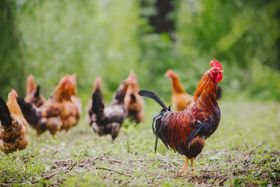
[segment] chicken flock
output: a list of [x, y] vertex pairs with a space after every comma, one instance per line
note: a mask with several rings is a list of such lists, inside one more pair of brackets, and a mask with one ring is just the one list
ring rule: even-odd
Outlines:
[[[217, 101], [221, 95], [221, 88], [217, 85], [222, 79], [223, 68], [220, 62], [216, 60], [210, 60], [211, 67], [202, 77], [193, 96], [186, 92], [184, 87], [175, 72], [170, 69], [164, 75], [172, 80], [172, 98], [171, 100], [173, 111], [168, 107], [164, 103], [154, 92], [147, 90], [140, 90], [136, 74], [132, 71], [126, 79], [121, 82], [114, 95], [110, 104], [105, 104], [103, 94], [102, 79], [98, 75], [93, 83], [93, 89], [87, 107], [87, 112], [88, 122], [94, 133], [100, 136], [107, 135], [111, 135], [113, 141], [117, 138], [123, 123], [127, 119], [137, 124], [142, 122], [144, 117], [144, 104], [143, 97], [147, 97], [156, 101], [162, 108], [160, 112], [154, 117], [152, 124], [153, 133], [156, 135], [155, 152], [159, 139], [164, 143], [166, 147], [171, 149], [186, 157], [182, 173], [187, 173], [188, 159], [191, 161], [192, 169], [194, 169], [194, 160], [201, 152], [205, 144], [205, 140], [214, 133], [220, 123], [221, 113]], [[67, 131], [77, 125], [81, 116], [82, 107], [81, 102], [77, 94], [77, 82], [75, 74], [66, 74], [60, 81], [48, 98], [41, 95], [40, 86], [36, 84], [35, 79], [33, 75], [28, 75], [26, 83], [26, 93], [25, 97], [20, 97], [13, 88], [8, 95], [7, 103], [0, 96], [0, 150], [6, 154], [24, 149], [28, 146], [28, 125], [36, 131], [38, 136], [48, 131], [52, 136], [61, 131]]]

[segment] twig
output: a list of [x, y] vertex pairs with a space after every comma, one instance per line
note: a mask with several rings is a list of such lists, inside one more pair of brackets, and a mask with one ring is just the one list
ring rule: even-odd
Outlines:
[[[42, 177], [45, 179], [49, 179], [53, 177], [54, 176], [60, 172], [53, 172], [53, 173], [47, 176]], [[37, 181], [36, 180], [36, 182], [37, 182]]]
[[65, 163], [73, 161], [70, 159], [66, 159], [68, 160], [55, 160], [54, 163], [56, 164], [61, 163]]
[[100, 160], [106, 161], [119, 163], [123, 163], [123, 161], [114, 159], [112, 159], [100, 158]]
[[72, 164], [72, 166], [68, 169], [67, 170], [65, 173], [67, 173], [71, 171], [78, 163], [79, 162], [74, 162], [76, 163]]
[[128, 176], [129, 177], [133, 177], [131, 175], [117, 171], [109, 168], [99, 167], [98, 167], [95, 169], [105, 170], [117, 173], [121, 175]]
[[5, 187], [8, 186], [6, 187], [11, 186], [12, 183], [0, 183], [0, 187], [1, 186]]
[[150, 161], [154, 161], [157, 159], [132, 159], [130, 160], [126, 160], [129, 162], [137, 162], [148, 161], [146, 162]]
[[174, 167], [175, 168], [177, 168], [173, 163], [167, 160], [159, 158], [160, 159], [140, 159], [128, 160], [128, 162], [145, 162], [156, 161], [160, 161], [168, 164]]
[[119, 185], [119, 187], [124, 186], [128, 186], [126, 185], [132, 181], [128, 181], [124, 182], [124, 183]]
[[[49, 175], [42, 177], [45, 179], [49, 179], [56, 175], [60, 173], [61, 172], [54, 172]], [[64, 174], [66, 174], [72, 170], [78, 163], [76, 161], [75, 163], [70, 166], [72, 167], [68, 167], [70, 168], [65, 171], [64, 170]]]

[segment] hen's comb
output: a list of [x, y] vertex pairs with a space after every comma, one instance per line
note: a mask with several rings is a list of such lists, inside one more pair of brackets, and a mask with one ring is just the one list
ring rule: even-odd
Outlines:
[[221, 70], [223, 69], [222, 65], [221, 64], [218, 60], [214, 59], [210, 61], [209, 65], [214, 68]]
[[75, 74], [67, 74], [63, 77], [62, 78], [60, 81], [60, 84], [70, 84], [68, 83], [72, 84], [76, 84], [76, 78]]
[[27, 78], [28, 83], [31, 83], [31, 85], [34, 81], [35, 83], [35, 79], [33, 75], [31, 73]]
[[101, 83], [101, 77], [99, 76], [97, 76], [94, 82], [94, 86], [93, 87], [95, 88], [100, 87]]
[[133, 72], [131, 72], [128, 77], [127, 80], [132, 82], [136, 82], [137, 80], [136, 74]]
[[26, 89], [27, 93], [31, 93], [32, 92], [36, 89], [36, 85], [34, 76], [31, 74], [27, 77], [27, 91]]
[[8, 97], [10, 96], [15, 97], [19, 96], [18, 95], [15, 89], [13, 89], [9, 92]]
[[168, 69], [165, 74], [167, 76], [177, 76], [175, 72], [171, 69]]
[[174, 73], [172, 69], [168, 69], [166, 73], [169, 74], [170, 73]]

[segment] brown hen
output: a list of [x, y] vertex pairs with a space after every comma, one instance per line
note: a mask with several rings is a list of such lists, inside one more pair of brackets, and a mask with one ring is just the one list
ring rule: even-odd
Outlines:
[[53, 93], [50, 102], [49, 106], [53, 104], [57, 105], [61, 112], [60, 111], [60, 116], [62, 123], [62, 128], [60, 129], [63, 129], [67, 131], [71, 128], [75, 126], [78, 122], [80, 118], [81, 108], [81, 104], [80, 99], [76, 96], [77, 92], [76, 81], [76, 76], [74, 75], [65, 75], [60, 81], [58, 85], [55, 89]]
[[1, 120], [0, 129], [0, 150], [7, 154], [15, 151], [25, 149], [28, 143], [27, 124], [22, 114], [17, 102], [17, 93], [14, 89], [9, 93], [7, 102], [6, 104], [2, 98], [0, 98], [0, 122]]
[[170, 69], [166, 72], [165, 76], [166, 76], [171, 79], [172, 83], [172, 105], [176, 110], [177, 111], [181, 111], [185, 109], [193, 100], [193, 96], [186, 92], [183, 85], [179, 79], [176, 73]]
[[127, 112], [127, 117], [131, 120], [137, 122], [135, 123], [140, 123], [143, 119], [144, 115], [143, 114], [144, 110], [143, 112], [144, 105], [143, 98], [138, 95], [139, 89], [140, 91], [137, 79], [136, 74], [132, 72], [127, 79], [127, 81], [129, 84], [126, 95], [124, 101]]

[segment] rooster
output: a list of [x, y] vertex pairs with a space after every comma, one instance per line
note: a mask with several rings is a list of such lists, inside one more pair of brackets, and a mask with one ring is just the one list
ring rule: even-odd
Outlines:
[[0, 122], [1, 120], [0, 127], [0, 148], [3, 152], [7, 154], [15, 151], [25, 149], [28, 143], [27, 125], [25, 120], [18, 105], [17, 100], [17, 93], [14, 89], [9, 93], [7, 103], [5, 103], [3, 99], [0, 97]]
[[27, 79], [26, 90], [26, 92], [25, 101], [34, 105], [37, 107], [39, 107], [43, 105], [46, 99], [40, 95], [40, 86], [38, 85], [36, 85], [34, 76], [33, 75], [29, 75]]
[[127, 117], [136, 122], [136, 123], [140, 123], [143, 119], [143, 109], [144, 105], [143, 98], [138, 95], [139, 89], [139, 87], [135, 73], [130, 73], [130, 74], [127, 80], [129, 83], [129, 87], [128, 87], [126, 95], [124, 101], [127, 112]]
[[90, 103], [88, 112], [89, 118], [89, 123], [92, 127], [95, 133], [97, 133], [99, 136], [106, 135], [110, 134], [113, 141], [118, 136], [121, 126], [125, 118], [127, 113], [124, 104], [124, 100], [126, 93], [129, 84], [128, 84], [127, 80], [123, 81], [123, 82], [119, 87], [113, 99], [113, 101], [110, 105], [105, 107], [104, 103], [103, 102], [103, 96], [101, 90], [101, 80], [99, 76], [95, 80], [95, 84], [93, 93], [92, 94], [91, 103]]
[[170, 69], [166, 72], [165, 76], [171, 79], [172, 83], [172, 105], [176, 110], [177, 111], [181, 111], [185, 109], [193, 100], [193, 96], [192, 96], [186, 92], [183, 85], [180, 81], [176, 73]]
[[167, 148], [171, 148], [180, 154], [186, 157], [184, 164], [183, 173], [185, 174], [187, 171], [188, 159], [192, 160], [191, 161], [192, 170], [194, 170], [194, 163], [195, 159], [201, 152], [204, 146], [206, 138], [207, 138], [213, 134], [219, 125], [221, 115], [216, 96], [217, 85], [222, 79], [223, 68], [219, 61], [213, 59], [210, 63], [211, 69], [204, 74], [198, 85], [195, 93], [193, 102], [188, 107], [182, 111], [174, 112], [161, 101], [160, 98], [150, 91], [144, 90], [140, 91], [139, 95], [151, 98], [157, 102], [162, 108], [161, 112], [153, 119], [153, 131], [156, 137], [155, 150], [156, 152], [158, 138], [160, 138]]

